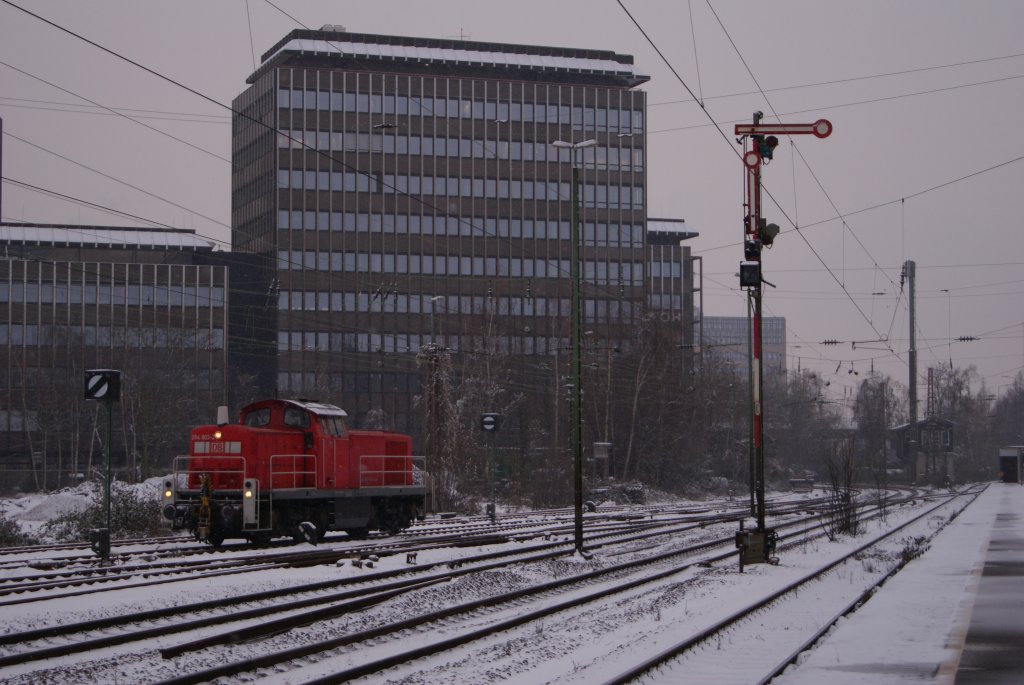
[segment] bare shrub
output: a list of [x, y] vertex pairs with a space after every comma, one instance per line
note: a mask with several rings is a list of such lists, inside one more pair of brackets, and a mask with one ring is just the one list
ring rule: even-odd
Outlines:
[[0, 513], [0, 547], [12, 547], [35, 544], [39, 542], [29, 535], [23, 532], [17, 522]]
[[855, 467], [851, 448], [847, 442], [836, 446], [831, 457], [826, 461], [829, 477], [828, 504], [825, 523], [825, 531], [830, 540], [835, 540], [840, 534], [855, 535], [861, 532], [861, 524], [857, 499], [857, 492], [853, 486]]
[[[111, 522], [111, 538], [123, 538], [153, 535], [163, 532], [160, 504], [156, 498], [144, 495], [122, 483], [116, 481], [111, 484], [110, 500]], [[89, 506], [79, 512], [64, 512], [43, 525], [42, 534], [56, 540], [73, 541], [88, 541], [90, 529], [105, 527], [105, 512], [103, 500], [103, 488], [96, 484]]]

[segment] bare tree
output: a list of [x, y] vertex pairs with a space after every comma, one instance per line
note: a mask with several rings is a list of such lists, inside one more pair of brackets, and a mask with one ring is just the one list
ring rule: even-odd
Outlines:
[[448, 349], [433, 342], [423, 346], [417, 356], [417, 361], [424, 373], [423, 394], [416, 398], [417, 404], [423, 408], [425, 418], [424, 423], [427, 440], [428, 467], [433, 481], [435, 507], [442, 510], [456, 509], [462, 505], [465, 496], [462, 491], [463, 469], [459, 462], [458, 437], [459, 433], [458, 414], [452, 384], [452, 370], [451, 355]]
[[825, 524], [825, 532], [832, 541], [841, 534], [857, 535], [860, 531], [859, 506], [857, 500], [857, 492], [853, 485], [856, 471], [852, 447], [848, 441], [843, 441], [836, 444], [832, 455], [827, 462], [829, 478], [829, 501]]

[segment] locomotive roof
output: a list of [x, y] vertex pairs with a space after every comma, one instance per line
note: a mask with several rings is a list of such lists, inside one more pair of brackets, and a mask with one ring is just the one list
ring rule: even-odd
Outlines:
[[259, 407], [277, 403], [289, 405], [304, 409], [318, 415], [347, 417], [347, 413], [341, 408], [331, 404], [305, 399], [271, 399], [253, 403], [244, 408], [243, 412], [250, 411]]
[[347, 417], [347, 413], [342, 409], [334, 405], [305, 399], [295, 399], [293, 400], [284, 400], [285, 403], [300, 407], [319, 415], [336, 416]]

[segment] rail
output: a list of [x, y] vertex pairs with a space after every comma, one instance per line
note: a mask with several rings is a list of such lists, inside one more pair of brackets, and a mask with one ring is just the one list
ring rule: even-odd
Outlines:
[[316, 455], [308, 454], [283, 454], [279, 455], [272, 455], [270, 459], [270, 482], [272, 491], [316, 487], [317, 461]]
[[382, 487], [408, 487], [425, 486], [425, 457], [421, 456], [395, 455], [361, 455], [359, 459], [359, 488]]
[[[212, 490], [241, 489], [246, 471], [246, 461], [243, 456], [229, 455], [203, 455], [199, 456], [179, 455], [174, 458], [172, 466], [172, 476], [174, 480], [175, 491], [197, 491], [202, 488], [198, 478], [203, 474], [210, 474]], [[225, 464], [231, 464], [237, 461], [241, 466], [237, 468], [225, 468]]]

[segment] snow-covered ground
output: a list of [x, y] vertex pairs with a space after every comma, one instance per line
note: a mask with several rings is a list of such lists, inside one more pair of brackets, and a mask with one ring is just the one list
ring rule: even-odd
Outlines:
[[944, 684], [953, 683], [971, 620], [973, 606], [993, 526], [1004, 508], [1019, 513], [1015, 523], [1017, 537], [1024, 540], [1024, 489], [1017, 485], [996, 483], [934, 539], [927, 553], [910, 563], [857, 612], [837, 626], [822, 644], [774, 682], [784, 685], [864, 685], [930, 682]]
[[[826, 615], [825, 600], [863, 576], [882, 572], [909, 539], [945, 526], [923, 555], [912, 561], [855, 614], [843, 620], [819, 646], [776, 681], [787, 685], [863, 683], [951, 682], [969, 622], [973, 596], [991, 528], [1010, 486], [995, 484], [951, 523], [948, 512], [928, 517], [886, 551], [872, 554], [801, 596], [802, 602], [783, 603], [766, 612], [754, 640], [738, 637], [717, 643], [722, 659], [695, 663], [689, 677], [657, 682], [747, 682], [735, 671], [754, 641], [774, 645], [810, 604]], [[716, 619], [751, 596], [784, 583], [828, 558], [859, 546], [862, 538], [820, 542], [780, 551], [780, 566], [753, 565], [741, 577], [734, 564], [688, 571], [601, 602], [481, 641], [440, 656], [420, 660], [365, 682], [554, 683], [600, 682], [622, 671], [629, 660], [656, 653], [673, 640]], [[379, 607], [264, 640], [162, 660], [156, 650], [185, 640], [174, 636], [107, 649], [103, 653], [0, 669], [0, 682], [152, 682], [189, 671], [269, 653], [434, 608], [616, 563], [622, 558], [599, 550], [593, 560], [569, 559], [472, 575], [385, 603]], [[74, 620], [150, 608], [156, 604], [193, 602], [220, 596], [373, 572], [348, 565], [268, 571], [215, 579], [185, 581], [165, 586], [103, 593], [97, 598], [62, 599], [5, 607], [5, 631], [17, 631]], [[409, 633], [399, 644], [344, 648], [305, 662], [286, 674], [261, 672], [266, 682], [301, 682], [400, 647], [407, 648], [432, 637], [434, 629]], [[74, 505], [77, 495], [68, 492], [46, 498], [25, 497], [1, 504], [3, 511], [33, 525], [43, 513]], [[420, 563], [497, 549], [492, 547], [436, 550], [420, 554]], [[892, 510], [889, 527], [921, 511], [922, 504]], [[382, 558], [374, 571], [401, 567], [405, 559]], [[471, 620], [477, 624], [500, 620], [503, 614], [483, 613]], [[1024, 521], [1024, 488], [1014, 502]], [[525, 604], [504, 610], [508, 616], [531, 607]], [[565, 599], [538, 598], [530, 606]]]
[[[94, 483], [86, 482], [75, 486], [66, 488], [52, 493], [27, 493], [16, 497], [0, 498], [0, 515], [17, 522], [24, 533], [37, 537], [42, 535], [45, 524], [61, 514], [83, 511], [93, 502], [99, 486]], [[162, 478], [152, 478], [140, 483], [126, 486], [140, 497], [158, 498], [162, 482]], [[54, 542], [43, 538], [39, 542]]]

